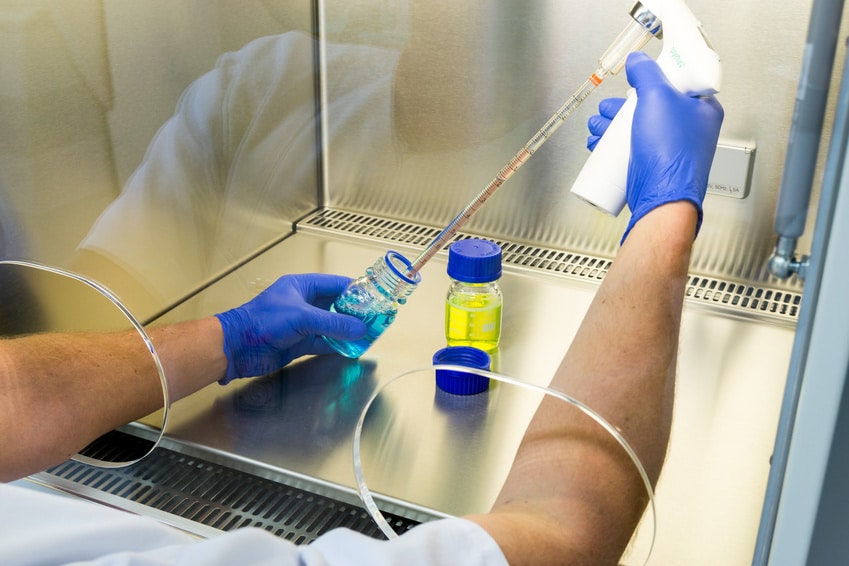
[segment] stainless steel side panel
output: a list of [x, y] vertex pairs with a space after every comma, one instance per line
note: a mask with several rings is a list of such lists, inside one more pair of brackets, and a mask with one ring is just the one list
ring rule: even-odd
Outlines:
[[[707, 309], [687, 306], [684, 313], [677, 399], [669, 457], [657, 491], [658, 535], [651, 564], [741, 564], [751, 559], [783, 385], [793, 336], [792, 328], [729, 318]], [[429, 365], [432, 353], [443, 346], [443, 303], [448, 281], [444, 256], [437, 256], [424, 270], [422, 282], [391, 327], [359, 361], [330, 356], [305, 359], [274, 375], [207, 388], [173, 406], [169, 437], [232, 453], [244, 459], [353, 487], [352, 434], [364, 402], [374, 390], [404, 372]], [[431, 379], [412, 376], [389, 385], [369, 415], [363, 441], [365, 476], [372, 490], [452, 515], [486, 510], [496, 496], [520, 438], [538, 400], [500, 383], [465, 407], [435, 392]], [[547, 384], [569, 344], [597, 287], [556, 276], [533, 275], [507, 267], [502, 282], [504, 297], [504, 336], [496, 364], [500, 373], [538, 384]], [[359, 276], [387, 247], [299, 232], [167, 315], [168, 321], [214, 313], [243, 302], [282, 273], [329, 272]], [[651, 530], [646, 524], [640, 529], [634, 555], [645, 550]]]
[[[457, 2], [413, 0], [390, 5], [372, 0], [324, 0], [329, 40], [324, 61], [327, 107], [328, 206], [444, 226], [478, 193], [595, 69], [600, 56], [626, 24], [631, 2], [567, 2], [556, 0], [528, 2]], [[765, 283], [771, 280], [764, 266], [774, 246], [773, 218], [805, 45], [811, 2], [778, 3], [768, 0], [690, 0], [686, 3], [700, 21], [723, 62], [723, 87], [718, 97], [726, 111], [720, 141], [735, 145], [757, 144], [749, 195], [743, 200], [711, 194], [705, 200], [705, 223], [694, 251], [693, 271], [707, 275]], [[586, 158], [586, 121], [603, 98], [624, 95], [628, 88], [624, 72], [605, 81], [534, 156], [469, 223], [469, 229], [496, 238], [530, 242], [610, 257], [614, 254], [628, 215], [614, 220], [589, 209], [568, 192]], [[663, 43], [653, 40], [644, 50], [656, 56]], [[368, 35], [354, 13], [369, 14]], [[785, 288], [800, 288], [796, 280], [770, 282]], [[824, 136], [830, 132], [831, 111], [826, 117]], [[810, 246], [807, 234], [800, 243], [800, 251]], [[846, 52], [840, 42], [837, 60]], [[815, 179], [814, 203], [820, 193]]]

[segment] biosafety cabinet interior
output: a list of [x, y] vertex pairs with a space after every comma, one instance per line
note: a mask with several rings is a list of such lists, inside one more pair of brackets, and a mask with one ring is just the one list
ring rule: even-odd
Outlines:
[[[212, 314], [247, 301], [283, 273], [322, 272], [358, 276], [389, 248], [414, 258], [597, 67], [598, 58], [628, 21], [631, 3], [546, 0], [531, 2], [192, 0], [187, 2], [111, 0], [0, 2], [0, 100], [3, 257], [62, 269], [105, 285], [142, 323], [158, 324]], [[389, 330], [357, 361], [330, 355], [301, 360], [273, 375], [207, 388], [168, 407], [166, 429], [158, 447], [128, 468], [106, 469], [72, 460], [32, 479], [65, 491], [159, 518], [200, 534], [252, 524], [301, 543], [338, 524], [376, 533], [355, 492], [351, 440], [365, 401], [385, 386], [362, 438], [364, 471], [384, 510], [400, 529], [437, 517], [484, 511], [493, 502], [538, 397], [501, 382], [466, 405], [438, 393], [423, 369], [444, 342], [445, 254], [440, 252], [422, 271], [423, 280]], [[742, 564], [754, 560], [779, 425], [786, 411], [785, 386], [796, 364], [802, 305], [821, 307], [798, 276], [776, 279], [766, 267], [776, 242], [773, 223], [805, 56], [813, 2], [687, 1], [722, 60], [721, 100], [725, 117], [687, 287], [671, 445], [656, 495], [656, 531], [647, 516], [625, 563], [639, 563], [655, 537], [649, 564]], [[493, 369], [536, 385], [548, 384], [615, 254], [628, 216], [605, 217], [568, 191], [586, 159], [586, 121], [603, 97], [624, 95], [628, 86], [622, 73], [605, 80], [513, 178], [476, 213], [458, 235], [493, 239], [504, 249], [503, 334]], [[12, 275], [27, 282], [42, 315], [28, 326], [98, 330], [114, 325], [113, 306], [69, 283], [16, 266]], [[819, 248], [814, 234], [835, 114], [846, 48], [838, 40], [834, 67], [800, 255]], [[131, 459], [147, 453], [163, 422], [164, 410], [115, 432], [90, 448], [92, 457]], [[656, 57], [663, 41], [654, 39], [644, 49]], [[837, 235], [844, 217], [829, 213]]]

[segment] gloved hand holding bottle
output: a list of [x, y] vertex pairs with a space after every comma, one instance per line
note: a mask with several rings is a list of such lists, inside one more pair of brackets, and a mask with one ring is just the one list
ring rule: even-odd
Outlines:
[[[626, 198], [631, 217], [623, 238], [623, 242], [636, 222], [652, 209], [669, 202], [689, 201], [697, 208], [701, 225], [703, 200], [724, 114], [722, 107], [714, 96], [690, 96], [680, 92], [671, 85], [656, 62], [643, 52], [629, 54], [626, 64], [627, 79], [636, 90], [637, 101], [631, 132], [631, 152], [628, 168]], [[588, 124], [591, 133], [587, 142], [588, 148], [593, 149], [622, 103], [622, 99], [607, 99], [599, 105], [600, 113], [590, 118]]]
[[302, 355], [332, 353], [333, 349], [320, 336], [328, 336], [342, 340], [357, 340], [366, 334], [366, 328], [362, 321], [355, 317], [328, 311], [333, 301], [352, 281], [348, 277], [324, 274], [283, 275], [259, 295], [241, 306], [216, 315], [221, 324], [224, 335], [224, 351], [228, 361], [226, 375], [218, 382], [223, 385], [236, 378], [259, 376], [275, 371]]

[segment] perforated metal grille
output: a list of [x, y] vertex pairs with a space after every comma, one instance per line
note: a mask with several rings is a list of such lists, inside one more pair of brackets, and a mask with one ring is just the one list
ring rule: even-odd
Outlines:
[[310, 228], [335, 232], [341, 232], [351, 236], [361, 237], [371, 240], [383, 240], [402, 243], [424, 247], [438, 235], [440, 230], [436, 228], [413, 224], [409, 222], [382, 218], [358, 213], [327, 209], [322, 209], [297, 223], [297, 228], [302, 229]]
[[736, 308], [744, 312], [750, 311], [768, 316], [795, 321], [798, 317], [802, 294], [763, 288], [704, 277], [692, 276], [689, 280], [687, 295], [689, 299], [722, 306]]
[[[686, 296], [688, 302], [714, 308], [734, 315], [794, 325], [798, 318], [801, 294], [700, 276], [690, 276]], [[299, 222], [296, 230], [338, 233], [351, 237], [398, 243], [424, 248], [440, 233], [440, 229], [419, 225], [409, 222], [338, 210], [322, 209]], [[503, 264], [543, 273], [558, 274], [584, 281], [602, 281], [613, 261], [609, 259], [538, 246], [493, 239], [503, 249]], [[451, 242], [476, 236], [471, 234], [459, 232]]]
[[[249, 526], [261, 528], [297, 544], [307, 544], [325, 532], [337, 527], [345, 527], [381, 540], [384, 536], [364, 508], [349, 501], [340, 492], [335, 498], [325, 485], [315, 490], [303, 485], [296, 486], [284, 476], [272, 478], [261, 477], [198, 457], [159, 447], [137, 463], [124, 468], [101, 468], [73, 461], [64, 462], [37, 477], [49, 485], [51, 478], [61, 479], [65, 487], [70, 484], [84, 490], [87, 497], [97, 499], [97, 494], [106, 494], [222, 531]], [[129, 454], [137, 453], [137, 443], [146, 441], [118, 431], [105, 436], [87, 448], [86, 456], [118, 458], [124, 450]], [[425, 520], [433, 519], [420, 514], [414, 519], [383, 510], [386, 518], [397, 532], [403, 532]]]

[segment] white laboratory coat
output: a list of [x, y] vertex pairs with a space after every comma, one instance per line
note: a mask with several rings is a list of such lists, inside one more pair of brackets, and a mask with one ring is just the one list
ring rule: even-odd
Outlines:
[[243, 528], [206, 539], [199, 540], [155, 520], [72, 498], [55, 495], [15, 485], [0, 484], [0, 564], [7, 566], [75, 564], [138, 566], [186, 565], [191, 566], [239, 565], [314, 566], [349, 565], [387, 566], [392, 565], [416, 566], [450, 564], [469, 566], [506, 566], [507, 562], [494, 540], [479, 526], [467, 520], [455, 518], [425, 523], [391, 541], [380, 541], [343, 528], [330, 531], [309, 545], [299, 546], [257, 528]]
[[[127, 276], [145, 290], [154, 312], [186, 296], [189, 292], [291, 231], [291, 222], [315, 210], [320, 152], [316, 151], [314, 39], [305, 33], [291, 32], [256, 39], [235, 52], [222, 54], [214, 68], [192, 83], [181, 96], [174, 113], [158, 131], [138, 168], [126, 183], [120, 196], [102, 213], [78, 249], [105, 262], [96, 266], [74, 264], [73, 268], [114, 290], [134, 313], [142, 308], [124, 288]], [[333, 207], [345, 210], [379, 210], [382, 216], [420, 221], [424, 218], [451, 219], [466, 202], [432, 197], [432, 187], [465, 187], [469, 199], [490, 176], [480, 177], [479, 166], [517, 149], [516, 140], [525, 141], [523, 128], [518, 138], [510, 135], [471, 142], [459, 141], [441, 150], [407, 152], [396, 130], [394, 110], [395, 69], [401, 56], [401, 47], [326, 43], [324, 62], [330, 91], [324, 112], [327, 129], [322, 135], [330, 150], [325, 163], [333, 192]], [[394, 190], [371, 190], [391, 184]], [[418, 191], [423, 182], [429, 190]]]
[[[298, 31], [255, 39], [239, 51], [222, 55], [213, 69], [195, 81], [182, 95], [173, 116], [162, 126], [148, 148], [145, 157], [114, 202], [100, 216], [78, 248], [101, 256], [130, 276], [163, 305], [178, 299], [202, 282], [291, 231], [291, 221], [315, 209], [317, 175], [314, 39]], [[392, 136], [388, 110], [374, 117], [371, 108], [391, 109], [391, 81], [398, 50], [362, 45], [329, 45], [327, 63], [335, 79], [348, 89], [326, 110], [333, 118], [334, 130], [350, 128], [349, 123], [362, 124], [362, 137], [354, 146], [359, 153], [344, 161], [363, 163], [373, 154], [387, 160], [392, 153]], [[85, 273], [119, 293], [123, 289], [110, 270]], [[380, 61], [380, 74], [360, 72], [366, 62]]]

